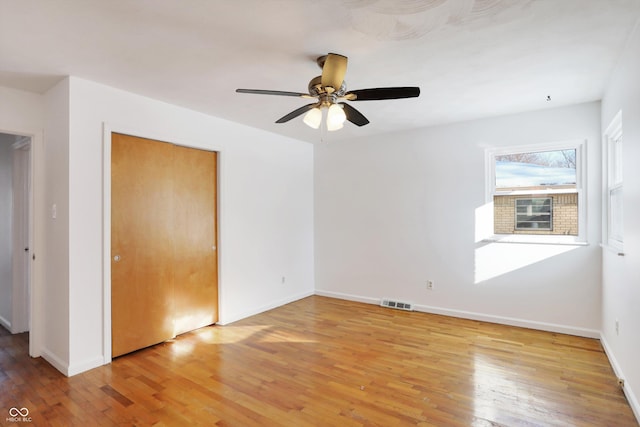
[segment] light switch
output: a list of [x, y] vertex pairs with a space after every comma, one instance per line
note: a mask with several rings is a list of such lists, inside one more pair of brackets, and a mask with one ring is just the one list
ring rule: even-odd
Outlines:
[[57, 217], [57, 205], [54, 203], [51, 208], [51, 215], [52, 219], [56, 219]]

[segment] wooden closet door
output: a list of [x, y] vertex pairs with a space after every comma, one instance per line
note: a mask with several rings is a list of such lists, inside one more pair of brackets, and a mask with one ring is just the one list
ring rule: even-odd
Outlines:
[[178, 146], [157, 141], [113, 133], [112, 138], [112, 243], [111, 283], [112, 293], [112, 357], [117, 356], [173, 338], [175, 335], [217, 322], [218, 311], [217, 256], [217, 154], [213, 152]]
[[167, 340], [174, 336], [174, 289], [173, 285], [174, 271], [174, 216], [173, 148], [171, 144], [114, 133], [112, 137], [111, 192], [111, 230], [112, 356], [117, 356]]
[[175, 230], [174, 240], [177, 263], [174, 267], [175, 303], [175, 331], [176, 335], [215, 323], [218, 319], [217, 252], [216, 185], [216, 153], [197, 149], [174, 146]]

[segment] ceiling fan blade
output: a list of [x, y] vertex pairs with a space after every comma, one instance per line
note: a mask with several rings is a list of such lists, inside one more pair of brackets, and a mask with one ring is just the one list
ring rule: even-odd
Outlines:
[[347, 103], [341, 102], [340, 105], [342, 105], [347, 119], [348, 120], [358, 126], [363, 126], [369, 123], [369, 120], [356, 109]]
[[287, 122], [296, 117], [308, 111], [317, 106], [318, 106], [318, 103], [311, 103], [313, 104], [308, 104], [293, 111], [284, 116], [276, 121], [276, 123], [283, 123]]
[[325, 87], [332, 87], [334, 91], [338, 91], [343, 83], [347, 68], [347, 64], [348, 60], [346, 56], [333, 53], [329, 53], [326, 57], [322, 69], [321, 84]]
[[297, 92], [281, 91], [272, 90], [250, 89], [236, 89], [236, 93], [242, 93], [257, 94], [270, 95], [289, 96], [307, 98], [313, 98], [313, 96], [309, 94], [301, 93]]
[[385, 88], [376, 88], [357, 90], [350, 91], [345, 94], [344, 98], [351, 101], [378, 100], [396, 99], [418, 97], [420, 93], [420, 87], [387, 87]]

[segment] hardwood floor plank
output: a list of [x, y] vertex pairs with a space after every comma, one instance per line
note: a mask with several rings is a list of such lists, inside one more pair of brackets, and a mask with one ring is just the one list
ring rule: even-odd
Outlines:
[[194, 331], [167, 342], [115, 359], [113, 363], [67, 379], [41, 359], [28, 358], [28, 334], [11, 335], [0, 329], [0, 413], [14, 407], [28, 407], [34, 425], [43, 426], [185, 426], [371, 426], [563, 426], [638, 426], [598, 340], [414, 312], [398, 311], [370, 305], [313, 296], [223, 327], [213, 326]]

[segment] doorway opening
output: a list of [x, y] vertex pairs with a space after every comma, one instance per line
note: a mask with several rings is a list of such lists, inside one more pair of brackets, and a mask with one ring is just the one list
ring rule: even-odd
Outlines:
[[0, 325], [12, 334], [27, 333], [31, 330], [31, 283], [32, 231], [33, 227], [32, 214], [32, 174], [31, 169], [32, 137], [0, 132]]

